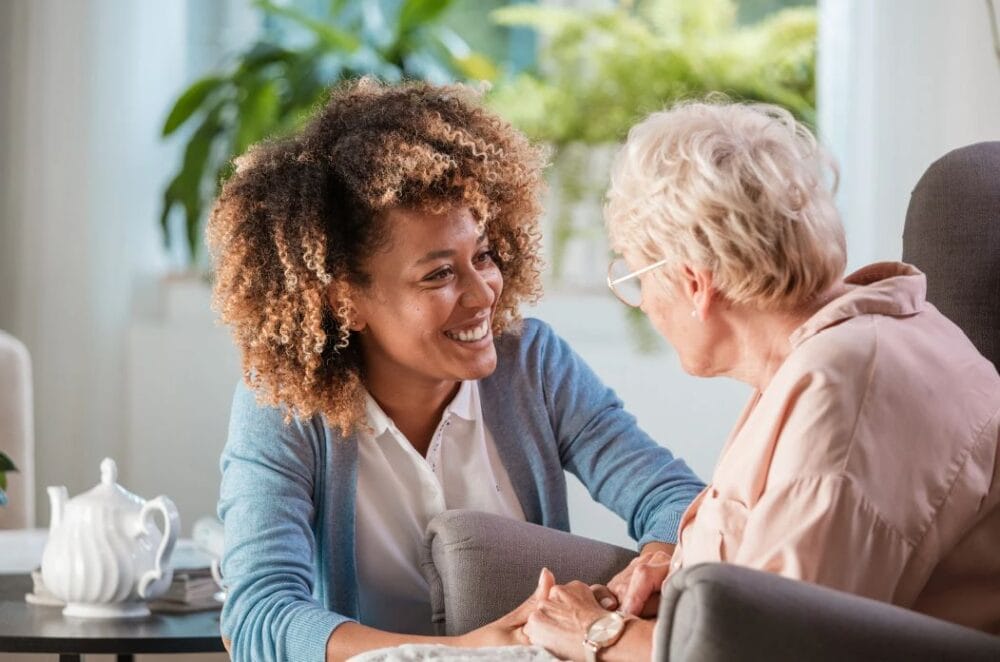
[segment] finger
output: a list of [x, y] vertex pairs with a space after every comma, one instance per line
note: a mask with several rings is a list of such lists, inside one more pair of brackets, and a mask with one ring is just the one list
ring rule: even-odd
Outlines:
[[608, 587], [600, 584], [595, 584], [590, 586], [590, 589], [594, 597], [603, 608], [610, 611], [615, 609], [618, 605], [618, 600]]
[[636, 569], [632, 577], [625, 597], [621, 600], [623, 612], [634, 615], [639, 615], [643, 607], [652, 594], [657, 591], [665, 578], [670, 565], [651, 565], [647, 564]]
[[661, 591], [657, 591], [652, 593], [643, 606], [639, 614], [641, 618], [647, 619], [656, 617], [658, 614], [658, 610], [661, 599]]
[[547, 598], [551, 589], [555, 583], [554, 575], [547, 568], [543, 568], [540, 573], [536, 589], [533, 597], [539, 600]]

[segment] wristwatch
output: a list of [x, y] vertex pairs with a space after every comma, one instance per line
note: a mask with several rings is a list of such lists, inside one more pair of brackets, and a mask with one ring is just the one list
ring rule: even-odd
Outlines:
[[594, 621], [587, 629], [583, 644], [586, 662], [598, 662], [598, 652], [616, 643], [623, 633], [627, 622], [632, 616], [617, 612], [611, 612]]

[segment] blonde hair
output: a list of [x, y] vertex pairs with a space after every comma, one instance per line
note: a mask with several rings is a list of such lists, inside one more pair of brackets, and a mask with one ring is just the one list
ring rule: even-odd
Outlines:
[[652, 261], [666, 259], [671, 266], [687, 265], [712, 271], [717, 291], [732, 302], [772, 310], [793, 309], [826, 290], [843, 275], [846, 262], [846, 237], [833, 200], [837, 174], [835, 164], [808, 129], [796, 121], [788, 111], [776, 106], [711, 100], [707, 102], [686, 102], [652, 115], [632, 128], [613, 165], [605, 212], [613, 250], [637, 252]]

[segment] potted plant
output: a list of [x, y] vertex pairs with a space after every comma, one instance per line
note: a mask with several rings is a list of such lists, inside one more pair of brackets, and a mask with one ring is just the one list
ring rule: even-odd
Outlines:
[[6, 493], [7, 485], [7, 478], [6, 474], [9, 472], [17, 472], [18, 470], [11, 459], [4, 453], [0, 451], [0, 506], [5, 506], [7, 503], [7, 497]]

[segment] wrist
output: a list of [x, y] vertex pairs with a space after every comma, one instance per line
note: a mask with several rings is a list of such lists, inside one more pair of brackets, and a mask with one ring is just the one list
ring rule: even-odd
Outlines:
[[626, 625], [621, 635], [615, 643], [601, 651], [598, 662], [633, 662], [637, 660], [646, 660], [651, 659], [652, 653], [653, 632], [655, 625], [655, 620], [649, 620], [638, 618], [632, 618]]
[[643, 557], [655, 555], [658, 552], [662, 552], [669, 556], [673, 556], [676, 546], [675, 544], [656, 541], [655, 541], [644, 544], [640, 551], [639, 556]]

